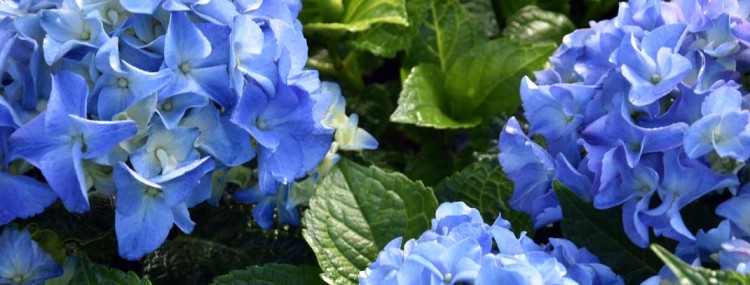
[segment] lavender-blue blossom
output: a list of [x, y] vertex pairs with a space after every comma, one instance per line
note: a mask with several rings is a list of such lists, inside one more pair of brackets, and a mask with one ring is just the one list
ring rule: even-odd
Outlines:
[[[729, 192], [733, 197], [717, 208], [717, 214], [727, 218], [734, 231], [746, 236], [750, 230], [746, 229], [741, 189], [746, 188], [747, 161], [750, 156], [748, 101], [743, 77], [750, 71], [746, 54], [750, 31], [747, 15], [750, 8], [745, 1], [732, 0], [720, 1], [683, 0], [667, 2], [656, 0], [633, 0], [620, 3], [616, 18], [591, 23], [589, 28], [577, 30], [563, 38], [562, 44], [550, 58], [551, 67], [535, 73], [536, 79], [524, 78], [520, 89], [528, 128], [513, 117], [500, 134], [500, 164], [515, 185], [511, 206], [532, 216], [536, 229], [563, 218], [551, 184], [556, 179], [599, 209], [620, 208], [625, 232], [636, 245], [647, 248], [653, 236], [665, 236], [685, 244], [695, 244], [706, 233], [692, 231], [680, 212], [688, 205], [710, 195]], [[741, 255], [743, 243], [737, 242], [727, 246], [735, 258]], [[535, 136], [546, 142], [547, 148], [543, 148], [530, 138]], [[720, 249], [719, 242], [711, 248]]]
[[612, 272], [610, 268], [599, 263], [599, 259], [584, 248], [577, 248], [572, 242], [562, 239], [551, 239], [549, 244], [542, 246], [537, 244], [523, 233], [517, 236], [510, 230], [511, 224], [500, 216], [492, 225], [485, 224], [477, 209], [468, 207], [464, 202], [442, 203], [437, 210], [430, 229], [426, 231], [417, 239], [411, 239], [402, 246], [403, 239], [399, 237], [389, 242], [370, 266], [359, 274], [359, 284], [459, 284], [463, 282], [473, 284], [623, 284], [622, 279]]
[[[299, 216], [294, 207], [282, 203], [294, 183], [312, 173], [330, 152], [336, 129], [324, 123], [335, 96], [323, 88], [316, 71], [306, 69], [307, 47], [297, 16], [301, 8], [300, 1], [159, 0], [155, 1], [99, 0], [23, 1], [0, 1], [0, 78], [0, 183], [1, 193], [0, 226], [37, 214], [59, 198], [69, 211], [81, 213], [89, 210], [88, 196], [90, 192], [116, 196], [116, 231], [121, 256], [135, 260], [159, 247], [174, 223], [188, 234], [192, 228], [188, 208], [207, 200], [215, 206], [221, 193], [214, 193], [212, 174], [216, 171], [226, 172], [236, 167], [252, 167], [259, 174], [255, 186], [264, 197], [252, 201], [263, 203], [256, 217], [265, 229], [273, 225], [273, 206], [284, 207], [282, 223], [299, 224]], [[373, 148], [376, 144], [370, 135], [356, 128], [357, 119], [355, 115], [346, 126], [346, 149]], [[34, 167], [21, 167], [21, 173], [10, 173], [10, 165], [27, 163]]]

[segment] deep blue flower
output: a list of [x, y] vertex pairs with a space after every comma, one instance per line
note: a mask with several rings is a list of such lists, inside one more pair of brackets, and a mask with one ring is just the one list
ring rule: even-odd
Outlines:
[[555, 169], [554, 162], [542, 147], [532, 141], [526, 136], [515, 118], [511, 118], [507, 123], [500, 135], [500, 141], [499, 146], [501, 152], [498, 157], [504, 171], [511, 180], [514, 181], [514, 193], [510, 200], [510, 204], [517, 210], [532, 214], [533, 220], [540, 213], [532, 211], [532, 207], [535, 201], [551, 190], [551, 180]]
[[102, 46], [96, 56], [96, 66], [103, 73], [96, 83], [92, 96], [98, 96], [97, 101], [97, 111], [100, 118], [108, 120], [113, 118], [117, 114], [126, 110], [134, 104], [153, 94], [162, 87], [168, 83], [172, 76], [171, 72], [167, 68], [158, 72], [147, 72], [133, 66], [126, 62], [121, 62], [118, 48], [119, 40], [117, 37], [113, 37]]
[[708, 95], [702, 105], [701, 112], [703, 117], [691, 125], [684, 137], [685, 151], [692, 160], [715, 150], [720, 157], [730, 157], [740, 161], [746, 160], [750, 155], [750, 111], [741, 109], [742, 99], [740, 92], [733, 88], [722, 87]]
[[[215, 27], [210, 24], [203, 25], [204, 29], [208, 29], [213, 33], [206, 35], [192, 22], [188, 18], [184, 12], [172, 12], [164, 43], [164, 63], [175, 75], [173, 80], [162, 89], [159, 95], [160, 100], [182, 93], [192, 92], [210, 98], [225, 108], [230, 109], [236, 104], [236, 97], [226, 84], [229, 80], [226, 63], [228, 59], [228, 47], [219, 47], [222, 41], [213, 40], [213, 45], [208, 37], [221, 37], [229, 32], [223, 27]], [[224, 61], [216, 60], [227, 57]]]
[[0, 284], [9, 284], [13, 285], [30, 284], [40, 284], [49, 279], [61, 276], [64, 270], [46, 253], [42, 250], [36, 242], [32, 240], [29, 232], [25, 230], [21, 231], [16, 230], [15, 227], [7, 227], [0, 236], [0, 272]]
[[624, 284], [623, 280], [618, 276], [608, 267], [600, 263], [599, 259], [585, 248], [579, 248], [570, 241], [563, 239], [555, 238], [551, 238], [549, 243], [545, 249], [548, 252], [564, 265], [567, 269], [566, 277], [567, 277], [583, 285], [606, 284]]
[[590, 155], [595, 157], [599, 162], [604, 154], [613, 148], [621, 146], [625, 152], [628, 165], [632, 167], [636, 166], [644, 154], [660, 152], [682, 146], [682, 137], [688, 127], [687, 123], [675, 122], [667, 126], [652, 128], [647, 128], [637, 125], [630, 116], [625, 106], [621, 104], [621, 108], [614, 109], [607, 115], [600, 118], [586, 127], [581, 133], [582, 137]]
[[26, 176], [14, 175], [0, 171], [0, 202], [0, 226], [8, 223], [17, 218], [26, 218], [40, 213], [58, 198], [49, 186]]
[[249, 161], [255, 157], [255, 152], [251, 144], [250, 137], [240, 128], [230, 121], [230, 116], [220, 116], [219, 111], [214, 105], [208, 105], [201, 108], [195, 108], [181, 120], [180, 125], [184, 127], [189, 127], [198, 128], [200, 135], [196, 141], [197, 147], [209, 154], [227, 166], [236, 166]]
[[209, 104], [208, 98], [194, 93], [184, 93], [160, 99], [155, 110], [161, 119], [165, 128], [170, 130], [175, 128], [189, 109], [198, 108], [206, 106]]
[[650, 104], [672, 91], [692, 67], [690, 61], [683, 56], [677, 53], [687, 27], [683, 24], [666, 25], [654, 30], [642, 39], [641, 45], [633, 35], [626, 38], [620, 48], [617, 60], [622, 70], [622, 74], [632, 85], [628, 97], [633, 104], [639, 106]]
[[651, 209], [643, 213], [643, 217], [654, 229], [655, 234], [667, 236], [678, 241], [693, 240], [694, 236], [685, 224], [679, 211], [684, 207], [701, 197], [713, 191], [739, 185], [736, 176], [728, 175], [720, 175], [714, 172], [708, 167], [698, 161], [687, 159], [682, 152], [675, 150], [664, 152], [662, 164], [664, 168], [657, 191], [662, 202], [660, 205], [653, 205]]
[[278, 189], [278, 183], [286, 184], [304, 175], [306, 171], [313, 170], [329, 149], [331, 136], [324, 132], [315, 132], [316, 124], [312, 112], [315, 102], [304, 96], [306, 91], [284, 85], [279, 85], [276, 95], [267, 95], [260, 87], [250, 84], [245, 87], [239, 104], [232, 114], [231, 121], [245, 130], [258, 142], [259, 178], [260, 190], [266, 194], [275, 194]]
[[732, 233], [737, 236], [744, 237], [750, 237], [750, 196], [741, 195], [728, 200], [719, 205], [716, 209], [716, 214], [727, 219], [731, 225]]
[[300, 226], [300, 214], [294, 206], [289, 207], [288, 202], [288, 195], [292, 188], [292, 184], [288, 184], [281, 187], [278, 193], [270, 194], [265, 194], [260, 190], [259, 185], [246, 189], [235, 192], [235, 198], [239, 201], [245, 203], [257, 203], [253, 209], [252, 214], [254, 220], [260, 227], [266, 230], [271, 229], [274, 223], [274, 207], [276, 207], [279, 222], [284, 224], [296, 226]]
[[239, 91], [244, 90], [245, 80], [246, 75], [254, 82], [261, 86], [262, 89], [270, 94], [275, 93], [276, 86], [278, 82], [279, 68], [275, 63], [276, 51], [277, 51], [276, 40], [270, 32], [266, 28], [266, 32], [248, 15], [239, 15], [233, 19], [233, 31], [231, 35], [231, 43], [229, 57], [229, 69], [231, 76], [232, 84], [235, 90]]
[[530, 132], [532, 134], [538, 133], [543, 135], [549, 140], [557, 140], [564, 136], [576, 131], [583, 122], [583, 113], [586, 106], [593, 96], [596, 90], [593, 86], [577, 85], [567, 85], [561, 84], [546, 86], [538, 86], [527, 77], [524, 77], [521, 82], [521, 96], [526, 117], [531, 125]]
[[190, 219], [188, 209], [185, 203], [195, 188], [199, 183], [202, 176], [214, 168], [213, 160], [207, 157], [193, 162], [159, 176], [147, 178], [132, 170], [122, 162], [115, 167], [114, 174], [117, 192], [115, 227], [120, 255], [129, 260], [135, 260], [157, 249], [166, 239], [173, 224], [177, 225], [183, 232], [190, 233], [194, 226], [194, 222]]
[[86, 119], [86, 107], [88, 88], [81, 76], [67, 72], [61, 72], [53, 77], [52, 91], [46, 111], [10, 135], [10, 159], [22, 158], [41, 170], [52, 189], [62, 200], [67, 209], [73, 212], [84, 212], [89, 209], [87, 189], [83, 174], [82, 164], [83, 160], [96, 158], [106, 154], [120, 142], [136, 135], [137, 129], [134, 121], [94, 121]]

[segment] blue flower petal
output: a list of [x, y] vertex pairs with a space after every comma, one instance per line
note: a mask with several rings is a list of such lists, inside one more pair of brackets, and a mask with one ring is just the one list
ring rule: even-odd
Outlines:
[[0, 225], [4, 225], [12, 221], [17, 218], [27, 218], [33, 216], [42, 212], [57, 199], [57, 195], [53, 192], [49, 186], [45, 184], [26, 176], [19, 176], [0, 171], [0, 196], [4, 198], [0, 200]]
[[[115, 232], [117, 237], [119, 254], [124, 258], [130, 260], [137, 260], [149, 253], [154, 251], [165, 241], [173, 223], [173, 214], [171, 209], [162, 205], [156, 205], [157, 201], [151, 200], [146, 202], [135, 212], [129, 215], [124, 215], [118, 212], [115, 213]], [[138, 191], [138, 189], [130, 189], [124, 188], [117, 191]]]

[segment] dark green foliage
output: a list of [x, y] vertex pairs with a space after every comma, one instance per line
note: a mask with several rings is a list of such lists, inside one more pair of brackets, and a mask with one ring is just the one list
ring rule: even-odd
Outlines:
[[283, 264], [275, 264], [271, 263], [263, 266], [255, 266], [242, 270], [235, 270], [226, 275], [218, 277], [213, 284], [216, 285], [319, 285], [326, 284], [320, 276], [320, 269], [314, 266], [295, 266]]
[[530, 218], [527, 214], [515, 211], [510, 206], [508, 202], [513, 193], [513, 184], [505, 175], [496, 159], [485, 159], [471, 164], [467, 167], [440, 182], [435, 188], [435, 193], [440, 202], [447, 202], [462, 201], [471, 207], [478, 209], [486, 223], [491, 224], [497, 219], [499, 213], [505, 219], [511, 222], [512, 228], [516, 233], [526, 231], [533, 236]]

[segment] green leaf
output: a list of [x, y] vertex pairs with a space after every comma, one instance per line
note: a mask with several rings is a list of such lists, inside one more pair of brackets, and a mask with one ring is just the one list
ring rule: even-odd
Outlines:
[[475, 126], [481, 122], [480, 118], [476, 117], [461, 121], [456, 121], [443, 112], [444, 98], [444, 94], [443, 86], [445, 78], [442, 71], [436, 66], [429, 64], [425, 64], [413, 68], [410, 75], [404, 82], [402, 91], [399, 96], [397, 109], [391, 116], [391, 121], [394, 122], [412, 124], [425, 127], [431, 127], [440, 129], [453, 128], [467, 128]]
[[555, 49], [555, 45], [547, 43], [537, 44], [523, 43], [508, 39], [500, 38], [476, 47], [458, 57], [455, 63], [446, 74], [446, 87], [449, 98], [449, 106], [451, 118], [460, 119], [478, 115], [489, 116], [498, 115], [504, 112], [513, 113], [520, 104], [519, 85], [522, 77], [542, 68]]
[[430, 188], [426, 187], [420, 182], [413, 182], [402, 174], [384, 171], [375, 167], [365, 167], [343, 159], [319, 184], [315, 194], [310, 201], [310, 209], [305, 212], [303, 235], [315, 253], [323, 272], [322, 276], [328, 283], [343, 284], [356, 284], [358, 274], [373, 262], [387, 243], [397, 237], [404, 236], [404, 240], [417, 237], [425, 230], [430, 228], [430, 222], [438, 205], [435, 197]]
[[684, 262], [664, 248], [657, 244], [652, 244], [650, 248], [670, 269], [680, 281], [683, 284], [707, 285], [710, 284], [723, 284], [746, 285], [750, 284], [750, 275], [744, 275], [735, 271], [720, 271], [694, 267]]
[[544, 10], [534, 5], [530, 5], [521, 9], [515, 14], [508, 18], [506, 27], [503, 31], [503, 36], [515, 40], [532, 43], [547, 41], [559, 43], [565, 35], [575, 30], [574, 24], [563, 14]]
[[420, 25], [427, 17], [427, 13], [430, 3], [434, 0], [406, 0], [406, 10], [408, 14], [408, 26], [392, 24], [378, 24], [358, 34], [357, 38], [352, 42], [356, 48], [369, 51], [378, 56], [390, 58], [395, 57], [397, 52], [408, 49], [411, 44], [413, 39], [419, 32]]
[[[341, 1], [327, 0], [308, 0], [303, 2], [303, 5], [309, 5], [318, 9], [312, 9], [305, 12], [307, 14], [300, 16], [307, 22], [305, 26], [305, 31], [334, 32], [340, 32], [344, 31], [353, 32], [359, 32], [369, 29], [373, 24], [385, 23], [405, 26], [409, 25], [405, 4], [405, 0], [345, 0]], [[330, 15], [330, 7], [335, 7], [335, 10], [341, 10], [341, 12], [336, 12]], [[317, 13], [323, 14], [317, 16], [312, 13]], [[337, 18], [333, 21], [329, 21], [333, 18]]]
[[573, 242], [578, 246], [585, 247], [599, 258], [603, 264], [610, 266], [614, 272], [622, 276], [626, 284], [634, 284], [642, 281], [649, 277], [657, 274], [663, 263], [649, 250], [637, 247], [626, 235], [623, 228], [621, 210], [617, 208], [602, 210], [595, 209], [590, 203], [585, 202], [559, 182], [555, 181], [554, 186], [555, 192], [562, 208], [563, 218], [561, 225], [563, 236]]
[[410, 68], [423, 63], [431, 63], [437, 65], [443, 70], [447, 70], [458, 56], [475, 46], [487, 41], [486, 35], [483, 28], [461, 4], [458, 0], [432, 0], [427, 19], [424, 23], [419, 36], [414, 38], [405, 63], [406, 68]]
[[527, 214], [513, 210], [508, 203], [513, 193], [513, 183], [505, 175], [496, 159], [487, 159], [473, 163], [459, 172], [441, 181], [434, 189], [439, 202], [463, 201], [468, 205], [479, 210], [485, 222], [491, 224], [496, 220], [499, 213], [505, 219], [510, 221], [515, 232], [528, 231], [530, 236], [533, 229], [530, 218]]
[[242, 285], [246, 284], [269, 285], [321, 285], [326, 284], [320, 277], [320, 268], [307, 265], [297, 266], [282, 264], [267, 264], [263, 266], [255, 266], [242, 270], [235, 270], [226, 275], [218, 277], [213, 283], [215, 285]]
[[75, 258], [76, 266], [75, 275], [68, 285], [97, 285], [101, 284], [106, 285], [150, 285], [151, 283], [147, 277], [142, 279], [132, 272], [125, 273], [120, 270], [93, 263], [86, 255], [80, 254], [82, 255], [72, 256], [68, 258]]
[[477, 21], [479, 23], [483, 26], [487, 36], [490, 38], [494, 38], [500, 35], [500, 25], [498, 25], [498, 19], [496, 18], [492, 4], [490, 0], [460, 0], [461, 3]]

